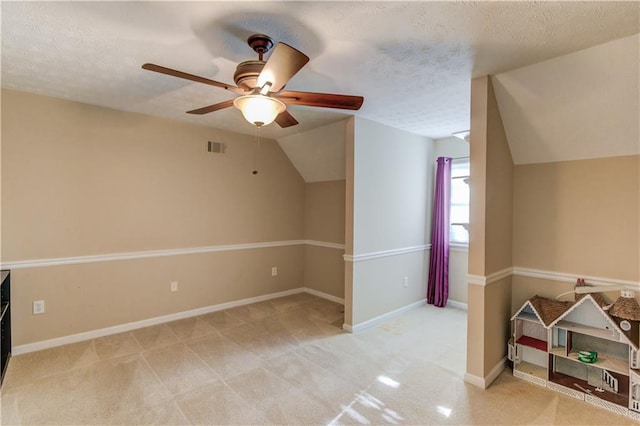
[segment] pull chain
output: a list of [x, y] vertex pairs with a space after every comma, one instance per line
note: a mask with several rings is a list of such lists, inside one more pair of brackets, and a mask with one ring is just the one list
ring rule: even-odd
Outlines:
[[251, 173], [255, 175], [258, 174], [258, 159], [260, 151], [260, 127], [262, 126], [256, 125], [255, 136], [255, 140], [254, 161], [254, 169]]

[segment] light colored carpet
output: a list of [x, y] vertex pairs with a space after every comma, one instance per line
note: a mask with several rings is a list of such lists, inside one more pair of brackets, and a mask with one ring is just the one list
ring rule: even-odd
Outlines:
[[66, 346], [14, 357], [11, 361], [2, 392], [2, 424], [257, 424], [608, 424], [635, 424], [628, 419], [514, 378], [507, 369], [486, 392], [464, 382], [466, 347], [466, 312], [453, 308], [421, 307], [375, 328], [353, 335], [341, 332], [342, 309], [340, 305], [306, 294], [291, 296]]

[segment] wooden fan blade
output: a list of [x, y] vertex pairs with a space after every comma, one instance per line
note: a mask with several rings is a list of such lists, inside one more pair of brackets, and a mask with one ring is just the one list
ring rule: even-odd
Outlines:
[[301, 105], [317, 107], [334, 108], [338, 109], [359, 110], [365, 98], [359, 96], [333, 94], [306, 92], [292, 91], [284, 91], [273, 96], [287, 104], [294, 105]]
[[241, 94], [246, 94], [244, 90], [238, 87], [191, 74], [172, 69], [158, 65], [149, 63], [145, 63], [142, 67], [143, 69], [152, 71], [167, 75], [185, 79], [232, 91]]
[[297, 125], [298, 121], [286, 110], [285, 110], [276, 117], [275, 122], [282, 128], [291, 127], [289, 126]]
[[187, 113], [192, 114], [196, 114], [200, 115], [205, 114], [233, 106], [233, 99], [225, 101], [198, 109], [187, 111]]
[[284, 43], [278, 43], [274, 49], [259, 75], [257, 81], [258, 88], [262, 88], [267, 83], [271, 83], [271, 87], [269, 88], [269, 92], [279, 92], [295, 74], [309, 61], [309, 57], [296, 49]]

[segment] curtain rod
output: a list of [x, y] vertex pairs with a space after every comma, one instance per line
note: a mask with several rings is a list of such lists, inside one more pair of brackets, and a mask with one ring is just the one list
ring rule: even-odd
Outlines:
[[465, 157], [449, 157], [453, 160], [452, 161], [458, 160], [462, 160], [466, 159], [467, 160], [471, 158], [468, 156]]

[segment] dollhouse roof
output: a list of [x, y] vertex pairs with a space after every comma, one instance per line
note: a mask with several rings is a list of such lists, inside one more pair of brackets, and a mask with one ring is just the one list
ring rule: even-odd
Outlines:
[[[608, 305], [607, 299], [597, 293], [589, 293], [583, 295], [563, 313], [552, 322], [549, 327], [555, 326], [559, 322], [563, 320], [571, 321], [574, 316], [580, 316], [583, 323], [588, 317], [591, 324], [586, 324], [594, 327], [618, 332], [626, 343], [632, 346], [637, 351], [639, 346], [631, 340], [628, 336], [618, 325], [604, 308]], [[592, 315], [589, 311], [596, 313], [596, 315]]]
[[541, 323], [547, 328], [549, 328], [553, 322], [571, 307], [573, 303], [564, 301], [558, 301], [546, 298], [536, 295], [523, 304], [523, 305], [512, 318], [513, 321], [522, 311], [532, 311]]
[[[545, 328], [551, 328], [563, 320], [569, 321], [573, 320], [582, 323], [586, 319], [590, 326], [619, 333], [627, 344], [631, 345], [635, 350], [639, 350], [638, 345], [630, 338], [629, 334], [622, 330], [612, 316], [636, 321], [640, 321], [640, 307], [635, 298], [619, 298], [613, 306], [603, 295], [597, 293], [577, 294], [575, 302], [553, 300], [536, 295], [524, 303], [511, 319], [512, 321], [522, 313], [533, 314]], [[579, 321], [574, 317], [579, 317]]]
[[640, 306], [635, 298], [636, 297], [626, 297], [620, 296], [616, 301], [611, 307], [608, 311], [610, 315], [619, 318], [634, 321], [640, 321]]

